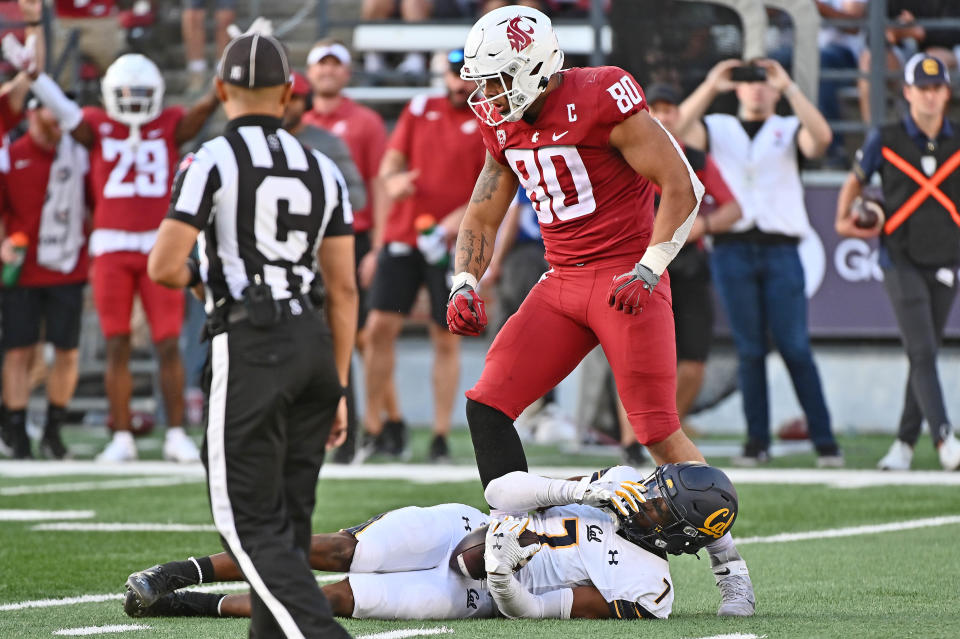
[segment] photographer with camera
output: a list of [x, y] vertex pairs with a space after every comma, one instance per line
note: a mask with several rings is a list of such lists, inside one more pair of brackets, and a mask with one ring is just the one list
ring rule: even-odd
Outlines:
[[[775, 60], [758, 60], [747, 63], [736, 60], [721, 61], [710, 71], [705, 81], [680, 105], [680, 117], [675, 131], [688, 145], [710, 153], [742, 209], [743, 216], [727, 233], [715, 234], [711, 266], [719, 295], [725, 305], [738, 355], [738, 377], [749, 434], [740, 463], [751, 466], [769, 460], [770, 422], [766, 373], [767, 337], [769, 332], [788, 369], [818, 455], [818, 466], [843, 466], [843, 458], [835, 441], [819, 375], [810, 346], [803, 270], [798, 251], [799, 241], [810, 231], [799, 167], [799, 153], [808, 158], [821, 157], [833, 138], [827, 121]], [[739, 103], [738, 116], [715, 113], [702, 117], [718, 94], [735, 90]], [[782, 95], [796, 115], [781, 117], [774, 112]]]
[[[170, 288], [206, 287], [207, 333], [211, 341], [208, 421], [204, 450], [213, 520], [225, 546], [252, 587], [251, 637], [349, 637], [333, 619], [331, 609], [303, 558], [308, 554], [317, 479], [327, 446], [339, 445], [346, 433], [345, 391], [356, 328], [357, 304], [351, 207], [342, 174], [328, 157], [304, 146], [280, 126], [284, 108], [291, 98], [290, 67], [283, 44], [270, 36], [254, 32], [229, 42], [218, 66], [216, 89], [229, 120], [224, 133], [181, 161], [167, 218], [162, 222], [147, 266], [150, 279]], [[199, 238], [200, 263], [187, 257]], [[318, 263], [323, 275], [327, 294], [319, 287]]]
[[[957, 123], [945, 118], [951, 92], [947, 69], [940, 60], [925, 54], [915, 54], [905, 65], [903, 94], [910, 108], [900, 121], [873, 129], [857, 154], [855, 163], [838, 197], [836, 231], [843, 236], [865, 238], [880, 237], [880, 262], [884, 276], [884, 284], [891, 301], [909, 361], [909, 374], [897, 438], [877, 466], [886, 470], [909, 470], [924, 418], [928, 422], [941, 464], [947, 471], [960, 468], [960, 443], [951, 431], [937, 369], [937, 354], [957, 291], [956, 275], [960, 259], [960, 215], [957, 210], [960, 194], [960, 136]], [[886, 211], [890, 213], [887, 218], [879, 204], [861, 197], [863, 188], [878, 171], [881, 177]]]

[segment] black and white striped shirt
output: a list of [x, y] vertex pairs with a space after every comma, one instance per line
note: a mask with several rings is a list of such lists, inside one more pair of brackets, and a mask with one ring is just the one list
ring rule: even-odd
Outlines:
[[316, 256], [320, 238], [352, 234], [352, 213], [343, 176], [334, 163], [321, 153], [308, 149], [282, 128], [279, 119], [266, 116], [246, 116], [230, 121], [224, 134], [206, 143], [195, 153], [184, 157], [175, 180], [168, 217], [191, 224], [202, 231], [198, 239], [201, 273], [207, 289], [207, 313], [224, 301], [241, 299], [243, 290], [258, 277], [271, 287], [275, 300], [307, 294], [317, 271]]

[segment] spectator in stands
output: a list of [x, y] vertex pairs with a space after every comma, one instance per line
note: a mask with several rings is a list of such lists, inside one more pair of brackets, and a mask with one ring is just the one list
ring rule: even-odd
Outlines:
[[[184, 0], [181, 26], [187, 64], [189, 93], [200, 93], [207, 89], [209, 79], [206, 57], [206, 8], [209, 0]], [[235, 20], [235, 0], [216, 0], [215, 23], [216, 57], [219, 58], [230, 39], [227, 29]]]
[[[32, 458], [30, 442], [26, 432], [26, 411], [30, 393], [30, 372], [43, 329], [44, 341], [52, 343], [55, 350], [53, 365], [46, 383], [48, 402], [47, 417], [40, 448], [46, 458], [61, 459], [68, 453], [59, 433], [77, 382], [78, 345], [88, 264], [85, 223], [88, 211], [85, 181], [89, 166], [87, 151], [68, 135], [63, 135], [53, 114], [34, 100], [28, 110], [29, 127], [26, 134], [11, 145], [8, 156], [0, 160], [0, 211], [4, 238], [0, 246], [0, 257], [5, 265], [2, 305], [3, 363], [3, 439], [17, 459]], [[17, 277], [7, 277], [8, 270], [19, 261], [21, 265]]]
[[[476, 84], [461, 79], [458, 74], [463, 64], [462, 50], [451, 53], [446, 78], [447, 96], [417, 96], [406, 106], [391, 137], [379, 173], [388, 201], [376, 204], [391, 206], [384, 233], [374, 241], [378, 262], [370, 295], [371, 313], [366, 327], [368, 338], [365, 354], [368, 406], [377, 406], [387, 383], [393, 376], [395, 342], [422, 286], [427, 286], [431, 306], [429, 331], [435, 354], [433, 373], [434, 409], [433, 438], [428, 456], [436, 462], [449, 456], [447, 438], [459, 376], [459, 337], [447, 331], [446, 310], [450, 272], [449, 247], [456, 236], [476, 179], [482, 168], [485, 155], [478, 122], [466, 103]], [[365, 419], [369, 435], [380, 434], [379, 414], [368, 412]], [[435, 223], [429, 230], [423, 224], [423, 217]]]
[[[820, 466], [841, 466], [844, 460], [834, 438], [818, 372], [810, 344], [803, 270], [798, 251], [799, 240], [810, 230], [799, 169], [799, 155], [809, 158], [821, 157], [833, 139], [828, 123], [777, 61], [759, 60], [751, 65], [763, 70], [763, 80], [757, 71], [752, 81], [733, 83], [730, 72], [745, 63], [730, 59], [715, 66], [701, 85], [681, 104], [676, 131], [691, 146], [709, 151], [743, 211], [743, 216], [727, 233], [715, 234], [711, 265], [718, 290], [726, 308], [739, 358], [738, 374], [749, 435], [740, 462], [752, 465], [769, 460], [770, 433], [766, 361], [769, 333], [786, 364], [807, 420]], [[702, 115], [719, 93], [735, 90], [739, 103], [739, 117], [721, 114]], [[785, 117], [774, 114], [781, 96], [785, 97], [796, 115]]]
[[[821, 70], [856, 69], [865, 43], [862, 31], [854, 27], [830, 27], [821, 27], [818, 38]], [[838, 94], [839, 90], [851, 81], [824, 78], [820, 78], [818, 102], [821, 112], [828, 121], [840, 120], [842, 116]], [[825, 18], [857, 19], [865, 17], [867, 8], [867, 0], [817, 0], [818, 12]], [[846, 154], [843, 148], [843, 137], [836, 133], [827, 154], [827, 162], [832, 166], [847, 166]]]
[[[475, 18], [479, 7], [483, 7], [483, 13], [510, 2], [495, 2], [476, 0], [363, 0], [361, 12], [362, 19], [366, 21], [385, 20], [398, 17], [405, 22], [422, 22], [432, 18], [446, 19], [457, 18]], [[422, 52], [408, 52], [397, 68], [398, 72], [414, 75], [425, 75], [427, 71], [427, 55]], [[364, 70], [370, 74], [381, 73], [386, 70], [386, 63], [383, 54], [376, 52], [367, 52], [364, 57]], [[492, 5], [488, 10], [487, 5]]]
[[[351, 78], [351, 54], [341, 42], [326, 38], [316, 43], [307, 56], [307, 76], [313, 91], [312, 108], [303, 113], [302, 124], [326, 130], [344, 141], [363, 180], [367, 196], [367, 205], [362, 208], [354, 208], [355, 257], [357, 261], [360, 290], [357, 347], [362, 353], [366, 340], [366, 333], [363, 329], [369, 308], [368, 292], [376, 265], [376, 255], [369, 250], [377, 234], [382, 232], [383, 220], [375, 220], [373, 215], [374, 185], [386, 143], [386, 128], [382, 119], [376, 112], [349, 99], [343, 93]], [[380, 440], [382, 452], [399, 453], [405, 427], [399, 410], [393, 383], [389, 380], [382, 397], [382, 403], [376, 406], [366, 405], [365, 415], [376, 413], [378, 422], [383, 419], [382, 413], [386, 413], [383, 432], [391, 441]], [[357, 441], [357, 432], [352, 389], [348, 395], [348, 440], [334, 453], [334, 462], [348, 462], [354, 457]]]
[[[894, 310], [909, 363], [909, 375], [897, 439], [877, 466], [886, 470], [909, 470], [924, 419], [944, 470], [956, 470], [960, 465], [960, 445], [949, 422], [937, 368], [938, 352], [946, 323], [957, 294], [957, 268], [960, 263], [960, 217], [956, 211], [960, 198], [960, 124], [945, 118], [950, 97], [949, 74], [942, 61], [924, 54], [917, 54], [906, 64], [904, 93], [910, 111], [898, 122], [871, 130], [838, 197], [836, 231], [845, 236], [867, 238], [880, 236], [880, 260], [884, 282]], [[887, 219], [878, 216], [876, 225], [866, 229], [857, 227], [850, 207], [876, 172], [881, 175]]]
[[56, 17], [53, 34], [53, 62], [58, 61], [68, 45], [71, 32], [75, 31], [79, 34], [78, 51], [96, 64], [101, 74], [109, 67], [124, 46], [124, 32], [119, 26], [117, 19], [117, 4], [115, 0], [54, 0]]
[[[886, 29], [887, 54], [886, 67], [888, 71], [902, 69], [905, 61], [919, 50], [939, 59], [949, 70], [957, 70], [960, 53], [960, 29], [924, 27], [915, 23], [919, 19], [942, 18], [957, 19], [957, 0], [887, 0], [888, 19], [895, 21], [897, 25]], [[869, 81], [863, 77], [858, 83], [861, 113], [865, 122], [871, 122], [869, 95]], [[860, 71], [869, 72], [871, 65], [870, 49], [864, 49], [860, 58]]]

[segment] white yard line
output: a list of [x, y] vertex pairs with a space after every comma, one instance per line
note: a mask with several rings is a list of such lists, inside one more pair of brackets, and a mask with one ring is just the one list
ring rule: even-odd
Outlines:
[[107, 601], [123, 599], [123, 594], [111, 593], [110, 594], [88, 595], [55, 599], [46, 599], [4, 604], [0, 605], [0, 612], [16, 611], [33, 608], [42, 608], [92, 603], [99, 603]]
[[64, 531], [87, 532], [179, 532], [183, 533], [192, 532], [216, 532], [216, 528], [211, 524], [199, 524], [193, 525], [187, 524], [165, 523], [117, 522], [100, 522], [80, 523], [59, 522], [55, 523], [33, 525], [30, 530], [39, 531]]
[[75, 482], [68, 482], [0, 487], [0, 496], [15, 496], [31, 494], [57, 493], [106, 490], [171, 486], [189, 483], [198, 483], [203, 481], [202, 477], [185, 477], [150, 477], [97, 481]]
[[[92, 603], [99, 603], [116, 600], [122, 600], [125, 594], [109, 593], [107, 594], [87, 595], [54, 599], [44, 599], [5, 604], [0, 604], [0, 612], [18, 611], [23, 609], [56, 607]], [[193, 587], [189, 589], [201, 592], [226, 592], [248, 590], [250, 586], [245, 582], [225, 582]], [[341, 580], [345, 575], [341, 573], [330, 573], [317, 576], [316, 581], [322, 584]]]
[[[960, 473], [950, 473], [939, 471], [918, 471], [898, 472], [844, 469], [756, 469], [724, 468], [734, 484], [784, 484], [807, 485], [825, 484], [836, 487], [849, 488], [892, 485], [915, 485], [960, 486]], [[180, 464], [156, 461], [106, 464], [92, 461], [0, 461], [0, 477], [51, 477], [68, 475], [79, 476], [127, 476], [132, 481], [144, 481], [147, 476], [169, 480], [173, 478], [188, 478], [200, 482], [205, 481], [204, 469], [201, 464]], [[349, 465], [327, 464], [322, 470], [321, 478], [336, 479], [376, 479], [405, 480], [417, 483], [433, 483], [459, 481], [475, 481], [479, 476], [475, 466], [467, 465], [389, 464]], [[568, 477], [592, 473], [596, 467], [548, 467], [533, 467], [531, 471], [551, 477]]]
[[764, 639], [767, 635], [761, 635], [738, 633], [729, 634], [715, 635], [699, 638], [700, 639]]
[[453, 630], [444, 626], [431, 628], [405, 629], [363, 635], [359, 635], [356, 639], [402, 639], [410, 637], [426, 636], [444, 634], [454, 634]]
[[813, 540], [892, 532], [922, 528], [956, 524], [960, 524], [960, 516], [953, 515], [873, 525], [813, 531], [790, 533], [785, 533], [769, 536], [736, 538], [737, 545], [757, 543], [779, 543], [796, 541]]
[[91, 519], [96, 515], [95, 511], [89, 510], [39, 510], [17, 509], [0, 509], [0, 521], [35, 521], [50, 520], [79, 519]]
[[136, 624], [127, 624], [125, 625], [117, 625], [82, 627], [78, 628], [62, 629], [53, 632], [52, 635], [65, 636], [83, 636], [105, 634], [111, 634], [143, 630], [149, 630], [151, 626]]

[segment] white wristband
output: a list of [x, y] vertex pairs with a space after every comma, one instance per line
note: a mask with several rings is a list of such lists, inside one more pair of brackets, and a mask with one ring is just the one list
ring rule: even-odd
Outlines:
[[573, 602], [573, 590], [569, 588], [546, 592], [541, 595], [534, 595], [527, 590], [517, 581], [513, 575], [503, 575], [489, 574], [487, 578], [488, 589], [502, 614], [509, 618], [523, 618], [542, 619], [546, 618], [561, 619], [569, 619]]
[[454, 275], [452, 279], [451, 291], [455, 291], [460, 288], [464, 284], [469, 284], [472, 288], [476, 289], [478, 285], [478, 281], [476, 277], [470, 273], [466, 272], [462, 272]]
[[674, 138], [663, 126], [659, 121], [655, 120], [661, 127], [668, 137], [686, 167], [696, 201], [694, 208], [683, 222], [675, 231], [671, 240], [648, 246], [639, 263], [650, 269], [657, 277], [661, 276], [669, 264], [683, 247], [689, 234], [697, 215], [704, 192], [704, 187], [692, 168], [684, 152], [679, 146]]
[[54, 80], [42, 72], [31, 85], [31, 89], [40, 101], [54, 113], [63, 129], [68, 132], [73, 131], [83, 119], [82, 110], [76, 103], [68, 98]]

